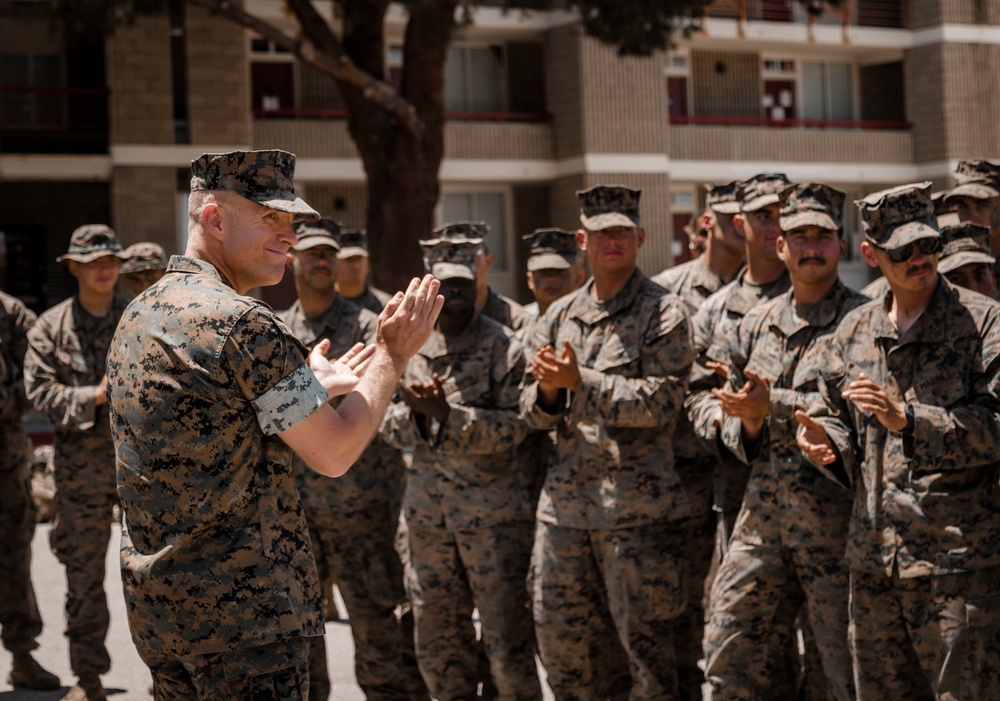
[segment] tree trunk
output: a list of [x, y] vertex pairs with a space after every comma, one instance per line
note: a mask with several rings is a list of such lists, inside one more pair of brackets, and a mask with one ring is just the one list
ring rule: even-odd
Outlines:
[[[406, 129], [384, 111], [373, 106], [359, 91], [343, 86], [342, 90], [349, 109], [349, 127], [366, 171], [368, 191], [367, 223], [373, 275], [377, 285], [389, 291], [405, 288], [410, 278], [423, 273], [422, 253], [418, 241], [429, 236], [434, 226], [434, 213], [439, 194], [438, 172], [444, 151], [443, 87], [445, 62], [453, 28], [456, 0], [418, 0], [409, 3], [410, 15], [405, 38], [401, 96], [413, 105], [420, 121], [420, 130]], [[358, 66], [377, 75], [384, 75], [384, 39], [382, 31], [385, 3], [356, 2], [345, 5], [344, 45], [347, 52]]]

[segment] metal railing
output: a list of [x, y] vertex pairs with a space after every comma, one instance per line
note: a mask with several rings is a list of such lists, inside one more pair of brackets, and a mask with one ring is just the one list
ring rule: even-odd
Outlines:
[[742, 23], [748, 21], [793, 22], [817, 22], [825, 24], [841, 24], [845, 26], [858, 26], [896, 28], [904, 28], [904, 10], [902, 0], [844, 0], [839, 7], [824, 4], [822, 13], [814, 17], [809, 17], [804, 5], [796, 0], [714, 0], [704, 11], [705, 18], [736, 19]]
[[[446, 110], [444, 114], [445, 120], [460, 121], [520, 122], [544, 122], [551, 121], [553, 115], [543, 112], [493, 112], [461, 111]], [[309, 120], [335, 120], [346, 119], [348, 115], [346, 109], [281, 109], [268, 110], [257, 108], [252, 111], [255, 119], [286, 119]]]
[[852, 120], [790, 119], [777, 119], [750, 117], [727, 117], [713, 116], [671, 115], [669, 124], [676, 125], [739, 126], [778, 128], [844, 129], [863, 130], [907, 130], [912, 129], [912, 124], [904, 121]]

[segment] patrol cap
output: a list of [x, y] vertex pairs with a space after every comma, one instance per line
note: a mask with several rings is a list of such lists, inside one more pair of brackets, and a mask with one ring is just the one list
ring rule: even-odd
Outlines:
[[585, 229], [595, 231], [615, 227], [640, 227], [639, 204], [641, 190], [635, 190], [622, 186], [598, 185], [587, 190], [577, 191], [576, 195], [581, 203], [580, 221]]
[[298, 241], [292, 248], [297, 251], [301, 251], [320, 246], [327, 246], [339, 251], [341, 247], [339, 239], [341, 228], [340, 223], [330, 218], [322, 218], [315, 222], [298, 222], [295, 227], [295, 231], [298, 237]]
[[991, 253], [990, 240], [990, 229], [972, 222], [963, 222], [942, 228], [940, 234], [944, 241], [943, 248], [939, 258], [938, 270], [942, 273], [947, 273], [969, 264], [981, 263], [991, 266], [997, 261]]
[[167, 266], [167, 257], [163, 248], [158, 244], [151, 242], [141, 242], [132, 245], [123, 252], [122, 256], [125, 260], [120, 270], [121, 274], [128, 274], [151, 270], [165, 270]]
[[319, 214], [295, 194], [293, 183], [295, 164], [295, 155], [281, 150], [237, 151], [220, 154], [204, 154], [192, 163], [191, 191], [231, 191], [247, 199], [269, 208], [293, 214], [299, 218], [315, 221], [321, 218]]
[[793, 183], [783, 174], [758, 174], [739, 184], [736, 198], [740, 204], [740, 211], [748, 212], [758, 210], [764, 207], [778, 202], [780, 193]]
[[539, 228], [530, 233], [523, 236], [523, 240], [530, 241], [529, 257], [527, 261], [527, 270], [531, 272], [544, 269], [569, 269], [576, 263], [578, 249], [574, 233], [558, 228]]
[[476, 256], [479, 249], [479, 243], [474, 240], [463, 241], [442, 241], [429, 245], [420, 244], [424, 247], [424, 256], [426, 269], [439, 280], [458, 278], [476, 280]]
[[71, 260], [83, 263], [88, 263], [104, 256], [111, 255], [123, 258], [122, 247], [114, 231], [105, 224], [87, 224], [79, 227], [72, 232], [68, 252], [56, 258], [56, 262]]
[[793, 184], [780, 193], [779, 200], [781, 206], [779, 224], [782, 230], [786, 232], [802, 226], [815, 226], [828, 230], [842, 232], [843, 207], [847, 194], [825, 184], [815, 183]]
[[706, 206], [713, 211], [728, 214], [736, 214], [740, 212], [740, 204], [737, 199], [740, 183], [740, 181], [734, 181], [723, 185], [706, 185], [705, 188], [707, 192], [706, 202]]
[[930, 181], [904, 185], [873, 193], [854, 203], [858, 206], [865, 235], [870, 242], [883, 249], [896, 249], [922, 238], [933, 238], [939, 236], [933, 204], [930, 197], [931, 185]]
[[946, 200], [958, 196], [964, 196], [979, 200], [986, 200], [1000, 197], [1000, 165], [984, 159], [960, 160], [954, 176], [958, 185], [947, 193]]
[[339, 241], [340, 249], [338, 253], [338, 259], [344, 259], [358, 256], [369, 257], [369, 253], [367, 239], [367, 234], [365, 230], [346, 229], [341, 229], [339, 233]]
[[452, 241], [474, 241], [477, 245], [481, 244], [489, 232], [489, 225], [482, 221], [472, 221], [465, 220], [461, 221], [449, 222], [434, 229], [432, 237], [425, 241], [420, 241], [421, 245], [426, 244], [432, 246], [439, 242]]
[[939, 219], [939, 226], [941, 226], [940, 219], [943, 215], [957, 211], [957, 203], [953, 200], [948, 200], [949, 191], [943, 190], [931, 193], [931, 198], [934, 208], [935, 214]]

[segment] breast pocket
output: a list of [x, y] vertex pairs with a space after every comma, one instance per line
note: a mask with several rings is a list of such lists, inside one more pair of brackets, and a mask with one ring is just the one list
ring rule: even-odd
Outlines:
[[617, 334], [613, 334], [606, 339], [594, 364], [592, 369], [602, 372], [610, 372], [614, 374], [626, 374], [630, 366], [638, 363], [640, 356], [640, 351], [638, 343], [630, 339], [624, 339]]
[[490, 391], [490, 380], [485, 367], [482, 373], [459, 378], [448, 378], [443, 384], [448, 403], [474, 407], [483, 405], [488, 402]]

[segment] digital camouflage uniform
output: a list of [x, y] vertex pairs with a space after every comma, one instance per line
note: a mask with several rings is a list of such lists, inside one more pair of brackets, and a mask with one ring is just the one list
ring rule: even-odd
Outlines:
[[[412, 616], [406, 615], [407, 626], [402, 626], [396, 615], [397, 607], [406, 614], [409, 607], [403, 587], [403, 571], [394, 547], [399, 498], [404, 480], [402, 455], [376, 437], [346, 474], [334, 480], [312, 470], [297, 456], [293, 456], [293, 469], [302, 500], [321, 582], [326, 593], [327, 582], [336, 581], [349, 615], [355, 651], [355, 671], [358, 683], [369, 700], [411, 699], [425, 693], [413, 651]], [[329, 359], [340, 357], [358, 342], [375, 343], [378, 318], [373, 312], [357, 307], [338, 294], [329, 309], [316, 319], [307, 319], [298, 300], [280, 316], [299, 340], [310, 350], [320, 339], [330, 340]], [[310, 662], [310, 698], [325, 699], [330, 691], [324, 637], [313, 638]]]
[[[851, 571], [851, 646], [859, 699], [990, 699], [1000, 680], [1000, 595], [996, 586], [1000, 576], [1000, 399], [1000, 305], [986, 297], [955, 286], [940, 276], [925, 312], [902, 334], [889, 317], [892, 293], [858, 308], [841, 322], [826, 355], [820, 358], [822, 401], [808, 411], [822, 423], [839, 454], [839, 460], [823, 471], [855, 491], [846, 555]], [[875, 193], [859, 203], [868, 238], [881, 246], [894, 247], [934, 234], [928, 184]], [[907, 425], [900, 432], [889, 431], [872, 415], [842, 398], [841, 391], [863, 373], [886, 391], [894, 401], [906, 403]]]
[[[706, 584], [713, 565], [713, 548], [717, 525], [713, 508], [714, 470], [720, 459], [715, 446], [698, 438], [686, 414], [681, 412], [674, 431], [674, 449], [675, 467], [687, 494], [691, 508], [688, 537], [683, 542], [682, 556], [688, 567], [688, 607], [685, 615], [677, 619], [674, 634], [678, 657], [681, 698], [690, 701], [700, 701], [702, 697], [701, 686], [704, 676], [697, 662], [701, 659], [705, 617]], [[705, 255], [696, 259], [666, 270], [653, 277], [652, 281], [680, 297], [687, 305], [692, 318], [706, 299], [724, 286], [724, 281], [708, 264]]]
[[104, 587], [105, 561], [117, 497], [114, 468], [115, 456], [106, 405], [95, 406], [97, 388], [105, 374], [106, 358], [116, 327], [127, 302], [117, 295], [105, 317], [95, 317], [84, 309], [75, 295], [44, 312], [28, 333], [29, 348], [25, 356], [24, 371], [25, 393], [37, 412], [54, 425], [55, 521], [50, 536], [51, 549], [66, 569], [67, 585], [66, 613], [71, 667], [78, 678], [105, 674], [110, 668], [110, 657], [104, 642], [110, 621]]
[[481, 311], [483, 315], [496, 321], [508, 328], [517, 331], [530, 319], [529, 315], [520, 304], [489, 288], [486, 303]]
[[[233, 689], [251, 683], [254, 676], [293, 688], [279, 698], [306, 698], [308, 637], [323, 635], [322, 599], [307, 526], [291, 469], [291, 451], [277, 434], [298, 424], [327, 402], [327, 394], [305, 362], [305, 348], [268, 307], [254, 298], [238, 295], [209, 263], [175, 255], [164, 278], [134, 301], [123, 317], [109, 357], [109, 391], [125, 525], [122, 537], [122, 578], [131, 633], [138, 650], [164, 692], [181, 693], [180, 678], [197, 688], [222, 683], [214, 677], [223, 663]], [[288, 679], [268, 679], [266, 673], [280, 670]], [[237, 693], [225, 685], [218, 698]]]
[[[685, 305], [636, 270], [619, 294], [601, 304], [593, 298], [593, 281], [551, 305], [539, 326], [532, 347], [561, 349], [568, 341], [576, 352], [581, 376], [580, 391], [566, 392], [565, 403], [552, 415], [538, 406], [538, 382], [529, 382], [522, 395], [522, 410], [533, 428], [557, 431], [557, 458], [549, 468], [538, 505], [536, 537], [532, 565], [535, 629], [541, 657], [557, 699], [597, 699], [603, 679], [598, 659], [606, 650], [605, 636], [616, 635], [627, 653], [632, 680], [631, 699], [674, 699], [677, 694], [677, 667], [671, 624], [686, 608], [685, 566], [679, 555], [684, 520], [691, 514], [688, 501], [675, 470], [671, 438], [675, 420], [680, 412], [693, 354]], [[605, 621], [613, 621], [614, 631], [607, 629]]]
[[4, 648], [14, 653], [28, 652], [38, 647], [36, 640], [43, 628], [31, 579], [31, 543], [35, 528], [36, 510], [30, 494], [31, 477], [29, 443], [21, 424], [22, 416], [28, 408], [23, 389], [22, 368], [27, 346], [27, 334], [37, 316], [19, 300], [0, 291], [0, 474], [4, 475], [0, 488], [0, 558], [6, 573], [0, 580], [0, 623]]
[[396, 447], [414, 447], [413, 463], [406, 482], [402, 509], [409, 536], [409, 560], [406, 564], [407, 588], [414, 611], [418, 662], [432, 697], [442, 701], [474, 698], [479, 680], [478, 647], [471, 617], [474, 606], [478, 609], [486, 652], [499, 700], [541, 699], [526, 586], [532, 536], [530, 487], [518, 467], [517, 448], [528, 432], [518, 413], [519, 384], [524, 372], [523, 351], [510, 330], [476, 312], [466, 328], [450, 339], [436, 331], [408, 365], [402, 384], [429, 383], [435, 372], [441, 379], [450, 410], [445, 424], [427, 417], [423, 431], [411, 409], [401, 402], [391, 405], [383, 425], [383, 436]]
[[370, 286], [366, 286], [364, 293], [358, 297], [352, 298], [342, 297], [347, 301], [358, 307], [369, 310], [377, 315], [381, 313], [385, 306], [391, 300], [392, 296], [386, 292]]
[[[109, 401], [116, 452], [118, 485], [123, 507], [121, 570], [129, 624], [139, 654], [152, 671], [156, 698], [308, 699], [308, 639], [324, 633], [322, 598], [306, 522], [291, 468], [291, 450], [280, 436], [328, 403], [329, 395], [307, 364], [304, 347], [265, 303], [241, 294], [207, 261], [177, 256], [171, 258], [166, 276], [131, 303], [121, 321], [109, 357]], [[318, 221], [319, 214], [296, 196], [292, 182], [296, 156], [282, 150], [205, 154], [192, 163], [191, 192], [223, 191], [308, 221]]]
[[846, 313], [867, 300], [838, 281], [824, 300], [812, 305], [796, 305], [790, 291], [750, 311], [741, 324], [730, 354], [729, 390], [736, 391], [745, 383], [745, 368], [770, 381], [770, 405], [765, 431], [753, 445], [744, 444], [740, 419], [724, 417], [720, 438], [732, 452], [753, 467], [728, 550], [715, 578], [711, 598], [711, 618], [705, 634], [706, 676], [713, 685], [713, 700], [777, 698], [769, 662], [766, 658], [768, 634], [779, 610], [808, 600], [804, 622], [809, 625], [819, 652], [830, 700], [846, 701], [854, 698], [850, 655], [847, 646], [848, 608], [848, 570], [843, 561], [851, 496], [806, 463], [797, 445], [794, 412], [815, 402], [823, 343]]

